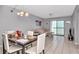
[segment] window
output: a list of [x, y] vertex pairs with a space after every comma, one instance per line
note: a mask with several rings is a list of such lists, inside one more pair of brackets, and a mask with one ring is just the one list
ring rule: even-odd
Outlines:
[[51, 24], [51, 31], [55, 33], [54, 34], [60, 35], [64, 35], [64, 21], [52, 21]]

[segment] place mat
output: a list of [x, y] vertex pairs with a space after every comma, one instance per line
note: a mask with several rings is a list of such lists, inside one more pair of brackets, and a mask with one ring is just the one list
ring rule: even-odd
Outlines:
[[19, 43], [24, 44], [28, 42], [30, 40], [26, 39], [20, 39], [15, 41], [17, 42], [15, 43]]

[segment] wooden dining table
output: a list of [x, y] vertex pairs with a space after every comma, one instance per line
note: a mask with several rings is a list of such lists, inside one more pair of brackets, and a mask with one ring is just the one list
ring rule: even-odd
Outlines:
[[[17, 42], [17, 46], [18, 45], [22, 46], [22, 54], [25, 54], [25, 51], [26, 45], [30, 44], [36, 41], [37, 39], [36, 35], [33, 39], [28, 39], [28, 41], [23, 43], [24, 42], [20, 42], [16, 41], [19, 40], [19, 41], [23, 39], [25, 40], [27, 40], [23, 38], [19, 39], [9, 39], [9, 41], [16, 44]], [[5, 54], [4, 41], [3, 43], [3, 54]]]

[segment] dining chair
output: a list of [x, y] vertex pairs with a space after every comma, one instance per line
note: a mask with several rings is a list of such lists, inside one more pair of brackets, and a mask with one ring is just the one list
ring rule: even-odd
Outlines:
[[29, 31], [28, 30], [27, 35], [32, 35], [33, 37], [33, 31]]
[[4, 33], [3, 36], [4, 46], [4, 50], [5, 48], [6, 53], [11, 54], [17, 52], [19, 53], [20, 50], [22, 50], [22, 47], [18, 45], [10, 45], [9, 47], [8, 35]]
[[46, 33], [42, 33], [44, 34], [38, 35], [37, 40], [37, 46], [32, 47], [26, 50], [25, 52], [29, 54], [37, 54], [44, 53], [42, 54], [46, 53], [44, 51], [45, 45], [45, 41]]
[[33, 34], [33, 31], [27, 31], [27, 34], [24, 34], [24, 38], [26, 39], [32, 36], [33, 36], [34, 32]]
[[[27, 38], [29, 39], [33, 38], [33, 36], [34, 32], [32, 31], [28, 31], [27, 34]], [[28, 45], [32, 47], [32, 45], [34, 44], [31, 43], [31, 44]]]

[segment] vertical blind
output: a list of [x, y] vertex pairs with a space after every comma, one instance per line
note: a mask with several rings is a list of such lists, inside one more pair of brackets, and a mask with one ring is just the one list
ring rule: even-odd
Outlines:
[[60, 35], [64, 35], [64, 21], [52, 21], [51, 24], [51, 32], [53, 32], [55, 34]]

